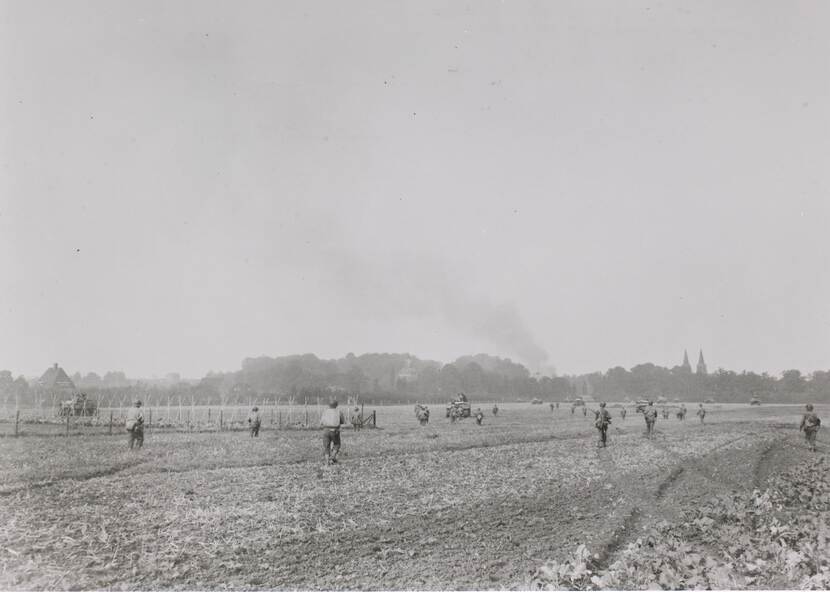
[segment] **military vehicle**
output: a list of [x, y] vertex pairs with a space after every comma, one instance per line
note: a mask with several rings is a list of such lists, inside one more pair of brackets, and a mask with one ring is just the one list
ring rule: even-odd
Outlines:
[[97, 404], [94, 400], [88, 399], [86, 393], [75, 393], [73, 399], [61, 402], [57, 413], [61, 416], [93, 416], [96, 414]]
[[464, 393], [459, 393], [456, 398], [447, 405], [446, 410], [446, 417], [450, 418], [451, 422], [455, 422], [456, 420], [471, 417], [471, 405]]

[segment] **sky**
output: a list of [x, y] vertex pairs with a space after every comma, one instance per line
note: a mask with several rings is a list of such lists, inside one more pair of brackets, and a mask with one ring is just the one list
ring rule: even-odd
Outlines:
[[512, 358], [535, 370], [574, 374], [648, 362], [674, 367], [687, 348], [693, 364], [701, 347], [710, 367], [763, 372], [830, 370], [830, 36], [826, 35], [830, 4], [823, 2], [477, 2], [303, 2], [111, 1], [66, 3], [0, 0], [0, 368], [35, 377], [56, 361], [69, 372], [122, 370], [131, 378], [237, 370], [245, 357], [314, 353], [325, 358], [368, 352], [403, 352], [444, 362], [479, 352]]

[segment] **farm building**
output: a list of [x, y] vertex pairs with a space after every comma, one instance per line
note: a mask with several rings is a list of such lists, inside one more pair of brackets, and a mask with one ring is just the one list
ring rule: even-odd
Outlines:
[[415, 381], [418, 377], [418, 373], [417, 369], [413, 367], [410, 359], [407, 359], [403, 368], [397, 373], [396, 378], [396, 382], [410, 382]]
[[56, 363], [53, 366], [47, 369], [38, 381], [38, 385], [43, 388], [53, 391], [75, 391], [75, 385], [65, 371]]

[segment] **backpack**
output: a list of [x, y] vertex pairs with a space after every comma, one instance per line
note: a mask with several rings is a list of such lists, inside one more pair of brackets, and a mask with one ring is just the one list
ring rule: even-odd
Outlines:
[[811, 413], [806, 416], [805, 421], [805, 428], [818, 428], [821, 424], [821, 420], [815, 413]]

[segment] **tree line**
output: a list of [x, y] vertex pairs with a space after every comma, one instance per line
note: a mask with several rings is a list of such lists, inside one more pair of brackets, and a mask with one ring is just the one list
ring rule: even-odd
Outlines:
[[[693, 373], [681, 366], [668, 368], [646, 363], [629, 368], [615, 367], [606, 371], [573, 376], [535, 376], [524, 366], [511, 360], [489, 355], [464, 356], [446, 364], [406, 354], [373, 353], [330, 360], [321, 359], [312, 354], [244, 359], [239, 371], [222, 373], [210, 372], [197, 383], [177, 382], [165, 385], [128, 380], [121, 372], [106, 373], [107, 380], [82, 380], [79, 388], [102, 405], [117, 405], [135, 398], [186, 404], [244, 405], [252, 401], [292, 400], [296, 402], [314, 402], [334, 396], [342, 401], [359, 399], [365, 402], [446, 402], [462, 391], [475, 400], [526, 401], [536, 398], [548, 401], [566, 401], [579, 396], [611, 401], [666, 398], [688, 401], [748, 402], [755, 398], [762, 402], [830, 402], [830, 371], [817, 371], [805, 376], [799, 370], [787, 370], [778, 377], [765, 373], [737, 372], [722, 369], [710, 374]], [[0, 371], [0, 398], [4, 404], [50, 404], [58, 396], [69, 397], [72, 393], [56, 395], [20, 377], [14, 379], [10, 371]]]

